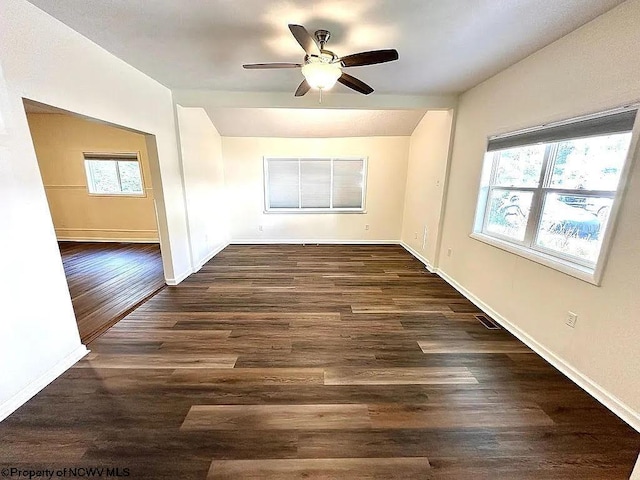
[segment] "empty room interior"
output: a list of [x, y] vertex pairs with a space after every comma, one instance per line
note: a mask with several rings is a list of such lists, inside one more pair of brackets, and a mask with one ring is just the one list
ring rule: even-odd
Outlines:
[[0, 473], [3, 478], [297, 479], [640, 479], [640, 281], [640, 115], [640, 0], [390, 1], [328, 0], [317, 4], [299, 0], [156, 2], [45, 0], [0, 0], [0, 293]]

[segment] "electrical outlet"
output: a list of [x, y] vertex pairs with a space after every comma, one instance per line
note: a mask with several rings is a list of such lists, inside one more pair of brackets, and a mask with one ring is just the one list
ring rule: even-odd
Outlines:
[[452, 253], [452, 249], [450, 248], [448, 248], [447, 253], [447, 257], [451, 257]]
[[365, 230], [369, 230], [369, 226], [370, 228], [369, 224], [366, 224], [365, 226]]
[[258, 226], [259, 231], [263, 231], [263, 226], [261, 225]]
[[436, 187], [440, 187], [440, 180], [436, 180]]
[[570, 327], [574, 329], [578, 318], [578, 314], [569, 311], [566, 318], [565, 323]]

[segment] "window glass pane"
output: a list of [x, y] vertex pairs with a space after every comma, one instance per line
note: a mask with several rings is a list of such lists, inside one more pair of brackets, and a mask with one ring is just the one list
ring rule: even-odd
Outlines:
[[301, 160], [300, 167], [301, 189], [301, 202], [303, 208], [328, 208], [332, 205], [330, 204], [331, 188], [331, 164], [330, 160], [312, 160], [307, 159]]
[[364, 160], [334, 160], [333, 183], [333, 208], [363, 208], [362, 202], [362, 198], [364, 179]]
[[120, 175], [121, 187], [121, 192], [132, 193], [143, 193], [143, 188], [139, 163], [138, 161], [118, 161], [118, 167]]
[[567, 189], [607, 190], [612, 191], [616, 190], [627, 154], [632, 134], [628, 133], [577, 139], [559, 142], [550, 183], [551, 187]]
[[523, 241], [525, 237], [527, 223], [533, 197], [533, 192], [529, 191], [519, 191], [499, 189], [494, 189], [490, 192], [489, 199], [489, 208], [488, 217], [486, 225], [486, 231], [508, 237], [518, 241]]
[[87, 160], [86, 164], [89, 174], [89, 189], [91, 193], [119, 193], [120, 191], [115, 161]]
[[268, 196], [269, 208], [299, 208], [299, 173], [297, 160], [281, 160], [273, 159], [268, 161], [267, 165], [268, 171]]
[[597, 260], [609, 213], [613, 200], [612, 198], [601, 197], [571, 196], [570, 200], [582, 199], [578, 201], [568, 201], [569, 196], [549, 193], [545, 197], [539, 229], [536, 240], [538, 246], [593, 263]]
[[546, 147], [545, 145], [531, 145], [499, 151], [495, 154], [498, 155], [495, 185], [509, 187], [536, 187], [539, 183]]

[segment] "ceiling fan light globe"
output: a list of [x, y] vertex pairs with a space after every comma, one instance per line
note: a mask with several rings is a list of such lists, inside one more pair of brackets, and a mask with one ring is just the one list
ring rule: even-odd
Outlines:
[[327, 90], [333, 87], [338, 79], [342, 74], [341, 68], [336, 64], [316, 62], [318, 63], [308, 63], [302, 67], [302, 73], [310, 87], [314, 89], [318, 89]]

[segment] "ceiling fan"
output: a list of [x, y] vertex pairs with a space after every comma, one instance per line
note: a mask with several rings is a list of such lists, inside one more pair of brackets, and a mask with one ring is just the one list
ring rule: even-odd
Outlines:
[[394, 49], [390, 49], [370, 51], [339, 57], [334, 52], [324, 49], [331, 35], [328, 30], [317, 30], [314, 35], [315, 40], [303, 26], [289, 23], [289, 28], [294, 37], [305, 51], [304, 63], [269, 63], [243, 64], [244, 69], [266, 69], [299, 68], [305, 78], [295, 91], [295, 96], [303, 96], [312, 88], [322, 91], [330, 89], [336, 81], [360, 93], [367, 95], [373, 92], [373, 88], [360, 80], [342, 71], [343, 68], [370, 65], [393, 61], [398, 59], [398, 52]]

